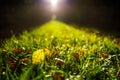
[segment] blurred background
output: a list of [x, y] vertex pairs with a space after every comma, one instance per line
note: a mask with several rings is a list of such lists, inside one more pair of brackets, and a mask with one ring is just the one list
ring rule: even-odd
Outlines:
[[16, 35], [20, 33], [25, 30], [30, 30], [51, 20], [53, 14], [54, 16], [54, 13], [57, 17], [57, 20], [63, 21], [63, 22], [71, 24], [75, 24], [79, 26], [87, 26], [96, 28], [104, 32], [106, 32], [114, 34], [120, 36], [120, 23], [119, 25], [120, 19], [119, 17], [120, 13], [118, 0], [62, 0], [56, 7], [56, 11], [52, 11], [50, 4], [44, 0], [0, 0], [0, 40], [2, 40], [11, 37], [13, 34]]

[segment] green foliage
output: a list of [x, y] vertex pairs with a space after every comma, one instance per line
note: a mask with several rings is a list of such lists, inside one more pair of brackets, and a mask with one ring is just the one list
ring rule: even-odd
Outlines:
[[[0, 65], [1, 63], [0, 70], [0, 80], [115, 80], [120, 79], [120, 39], [118, 38], [116, 39], [115, 37], [107, 35], [106, 37], [103, 33], [103, 35], [98, 31], [85, 28], [83, 28], [77, 29], [73, 27], [62, 22], [53, 20], [45, 24], [38, 28], [37, 28], [30, 32], [25, 31], [18, 37], [17, 38], [14, 36], [9, 39], [5, 40], [0, 49]], [[51, 51], [51, 56], [45, 56], [45, 60], [44, 64], [32, 64], [32, 58], [33, 52], [40, 49], [44, 49], [45, 48]]]

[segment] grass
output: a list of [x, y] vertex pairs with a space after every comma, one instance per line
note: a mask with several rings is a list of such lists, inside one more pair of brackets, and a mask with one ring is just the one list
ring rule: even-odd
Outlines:
[[115, 37], [112, 35], [106, 35], [96, 30], [86, 29], [88, 28], [83, 28], [77, 29], [71, 26], [59, 21], [54, 20], [47, 23], [38, 28], [37, 28], [30, 32], [25, 31], [18, 37], [13, 36], [5, 41], [0, 49], [0, 62], [1, 66], [0, 71], [0, 80], [120, 80], [120, 39]]

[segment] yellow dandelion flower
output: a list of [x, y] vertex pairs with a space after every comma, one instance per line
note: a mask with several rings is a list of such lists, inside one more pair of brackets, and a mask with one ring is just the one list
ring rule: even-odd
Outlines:
[[45, 54], [43, 49], [42, 49], [35, 51], [32, 56], [32, 63], [35, 64], [40, 64], [44, 62], [45, 58]]

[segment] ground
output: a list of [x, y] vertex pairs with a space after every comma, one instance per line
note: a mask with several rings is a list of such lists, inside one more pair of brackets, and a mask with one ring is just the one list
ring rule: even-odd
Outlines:
[[120, 78], [120, 39], [111, 35], [102, 33], [99, 31], [94, 29], [84, 28], [85, 27], [79, 28], [75, 26], [66, 24], [62, 22], [54, 20], [50, 21], [45, 24], [31, 31], [32, 32], [25, 31], [20, 35], [18, 37], [14, 36], [9, 39], [5, 40], [0, 49], [0, 62], [1, 66], [0, 71], [0, 80], [119, 80]]

